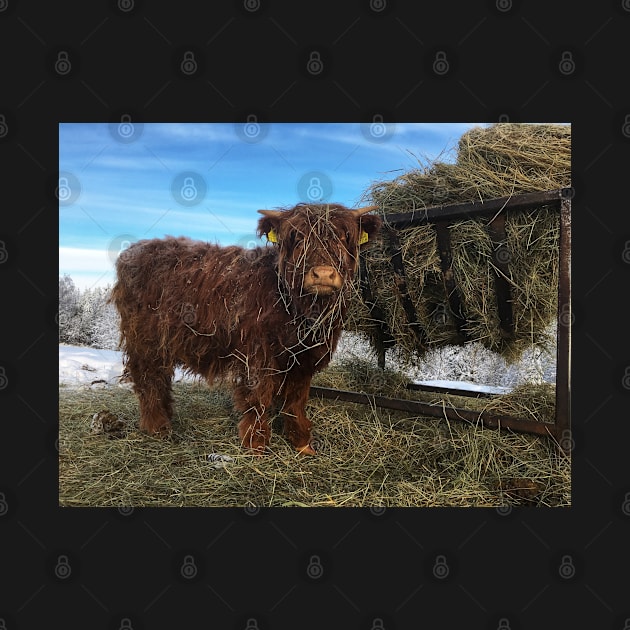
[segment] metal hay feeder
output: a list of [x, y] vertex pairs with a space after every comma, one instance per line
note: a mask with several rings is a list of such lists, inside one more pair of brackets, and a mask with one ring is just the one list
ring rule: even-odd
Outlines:
[[[509, 257], [504, 255], [506, 237], [505, 224], [506, 213], [543, 207], [557, 210], [559, 214], [559, 266], [557, 294], [557, 339], [555, 421], [551, 423], [528, 418], [428, 404], [424, 402], [315, 386], [311, 387], [310, 394], [315, 396], [403, 411], [424, 416], [466, 421], [494, 428], [508, 428], [515, 431], [549, 436], [557, 442], [562, 450], [569, 451], [571, 446], [570, 373], [571, 331], [571, 189], [564, 188], [545, 192], [537, 192], [498, 198], [485, 201], [437, 206], [411, 212], [389, 214], [385, 215], [385, 235], [390, 245], [391, 259], [405, 316], [416, 337], [419, 348], [423, 347], [423, 331], [417, 320], [414, 306], [408, 292], [404, 265], [397, 231], [419, 225], [432, 224], [436, 231], [442, 277], [450, 309], [459, 332], [464, 340], [466, 319], [462, 317], [461, 298], [452, 270], [452, 253], [450, 241], [449, 226], [455, 221], [480, 217], [491, 217], [486, 226], [493, 245], [492, 263], [495, 275], [495, 291], [502, 335], [510, 336], [514, 331], [512, 312], [512, 291], [509, 281]], [[379, 365], [384, 368], [386, 347], [392, 347], [392, 339], [386, 328], [384, 318], [375, 305], [364, 259], [361, 262], [362, 278], [361, 287], [365, 303], [373, 305], [370, 316], [376, 321], [376, 329]], [[456, 394], [460, 396], [478, 396], [480, 392], [465, 390], [450, 390], [443, 388], [421, 387], [425, 391]]]

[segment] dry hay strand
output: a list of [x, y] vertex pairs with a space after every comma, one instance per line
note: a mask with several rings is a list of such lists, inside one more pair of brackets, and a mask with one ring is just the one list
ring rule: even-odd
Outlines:
[[331, 388], [339, 390], [348, 390], [376, 394], [386, 393], [386, 395], [394, 397], [402, 397], [407, 395], [409, 391], [406, 387], [408, 383], [408, 377], [402, 372], [391, 369], [382, 369], [374, 365], [372, 361], [353, 357], [345, 359], [337, 359], [325, 370], [315, 376], [312, 381], [313, 385]]
[[[531, 345], [547, 346], [549, 325], [555, 318], [557, 304], [559, 219], [556, 209], [541, 207], [532, 210], [506, 213], [506, 245], [512, 301], [514, 332], [511, 336], [501, 330], [495, 288], [496, 275], [501, 272], [492, 264], [493, 244], [486, 228], [489, 218], [453, 222], [449, 229], [452, 249], [452, 269], [466, 322], [462, 331], [470, 341], [478, 341], [513, 362]], [[427, 163], [390, 181], [373, 183], [366, 195], [366, 202], [379, 206], [381, 214], [412, 211], [432, 206], [484, 200], [528, 192], [551, 190], [570, 186], [571, 146], [571, 128], [561, 125], [498, 124], [488, 128], [475, 128], [460, 137], [455, 162]], [[408, 293], [415, 309], [417, 322], [424, 334], [426, 347], [462, 343], [444, 286], [435, 232], [431, 224], [398, 231]], [[377, 347], [379, 320], [409, 360], [424, 351], [403, 308], [400, 278], [393, 272], [392, 249], [385, 234], [364, 254], [376, 310], [357, 291], [347, 318], [346, 329], [365, 333]]]
[[493, 398], [483, 406], [483, 410], [499, 415], [510, 415], [539, 422], [553, 423], [555, 418], [555, 405], [556, 389], [554, 384], [544, 382], [542, 383], [524, 383], [514, 388], [511, 392]]
[[[355, 507], [504, 506], [511, 505], [570, 506], [570, 462], [549, 439], [444, 420], [422, 418], [361, 405], [312, 399], [306, 408], [314, 426], [314, 443], [319, 453], [314, 457], [299, 456], [281, 434], [276, 422], [268, 455], [256, 458], [241, 449], [236, 432], [236, 418], [228, 390], [201, 385], [175, 384], [176, 416], [171, 440], [148, 437], [137, 430], [137, 402], [134, 393], [120, 388], [95, 391], [60, 388], [59, 499], [61, 506], [143, 507], [148, 506], [279, 507]], [[349, 386], [366, 377], [368, 389], [397, 394], [401, 391], [402, 377], [391, 371], [378, 381], [364, 364], [347, 374], [339, 367], [332, 376], [323, 371], [319, 385], [334, 382]], [[116, 438], [90, 432], [90, 420], [95, 412], [105, 409], [125, 420], [128, 429]], [[223, 455], [224, 462], [208, 461], [211, 453]]]

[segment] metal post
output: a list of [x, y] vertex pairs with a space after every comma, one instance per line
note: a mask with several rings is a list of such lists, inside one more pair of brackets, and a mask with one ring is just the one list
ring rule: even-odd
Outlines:
[[571, 208], [570, 189], [561, 190], [560, 214], [558, 299], [557, 332], [556, 403], [554, 434], [562, 449], [566, 451], [570, 448], [571, 440], [570, 428], [571, 424], [571, 393], [570, 378], [572, 313], [571, 308]]

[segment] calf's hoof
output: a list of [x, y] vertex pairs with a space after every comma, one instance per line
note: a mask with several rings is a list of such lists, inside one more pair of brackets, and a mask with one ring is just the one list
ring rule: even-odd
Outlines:
[[140, 425], [141, 431], [151, 436], [161, 439], [167, 439], [171, 437], [172, 431], [172, 426], [169, 420], [168, 422], [161, 424], [157, 426], [149, 426], [151, 427]]
[[316, 451], [313, 449], [309, 443], [307, 443], [307, 444], [301, 447], [294, 447], [297, 452], [301, 455], [316, 455]]
[[252, 454], [260, 456], [264, 455], [269, 438], [266, 431], [251, 425], [250, 426], [242, 422], [238, 425], [240, 441], [242, 447]]
[[263, 446], [255, 447], [245, 447], [248, 453], [254, 456], [259, 457], [263, 457], [266, 453], [266, 448], [263, 444]]

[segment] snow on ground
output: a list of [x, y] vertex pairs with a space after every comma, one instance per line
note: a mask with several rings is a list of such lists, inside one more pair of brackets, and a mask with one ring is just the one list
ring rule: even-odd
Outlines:
[[438, 379], [434, 380], [428, 380], [412, 380], [414, 384], [452, 390], [463, 390], [496, 394], [504, 394], [510, 391], [511, 387], [504, 387], [480, 384], [467, 381], [459, 381]]
[[122, 356], [120, 352], [112, 350], [105, 350], [59, 344], [59, 384], [74, 386], [89, 385], [96, 381], [104, 381], [109, 384], [116, 384], [118, 378], [122, 373]]
[[[118, 385], [123, 372], [122, 352], [114, 350], [108, 350], [59, 344], [59, 384], [68, 387], [76, 387], [96, 385]], [[175, 374], [175, 381], [183, 380], [194, 381], [194, 377], [188, 376], [178, 369]]]
[[[414, 367], [408, 366], [404, 368], [410, 380], [419, 384], [497, 393], [504, 393], [522, 382], [555, 382], [555, 356], [548, 356], [536, 350], [526, 352], [520, 362], [510, 365], [497, 355], [490, 352], [477, 343], [461, 347], [444, 347], [430, 351]], [[65, 345], [59, 344], [59, 383], [65, 387], [75, 387], [117, 385], [123, 372], [122, 355], [120, 351]], [[372, 360], [376, 366], [376, 359], [368, 343], [359, 335], [344, 333], [333, 361], [348, 360]], [[387, 353], [386, 368], [401, 369], [393, 350]], [[195, 381], [197, 377], [186, 375], [178, 369], [175, 374], [175, 381]]]
[[[480, 343], [475, 342], [460, 346], [451, 346], [437, 347], [430, 350], [413, 365], [407, 365], [397, 357], [396, 349], [387, 350], [385, 364], [386, 368], [404, 371], [412, 382], [443, 387], [455, 387], [474, 390], [480, 388], [489, 393], [503, 393], [522, 383], [530, 383], [555, 382], [556, 361], [555, 352], [544, 352], [536, 348], [532, 348], [524, 352], [520, 361], [510, 364], [499, 355], [488, 350]], [[342, 337], [334, 360], [371, 360], [376, 364], [377, 360], [373, 350], [361, 335], [345, 333]]]

